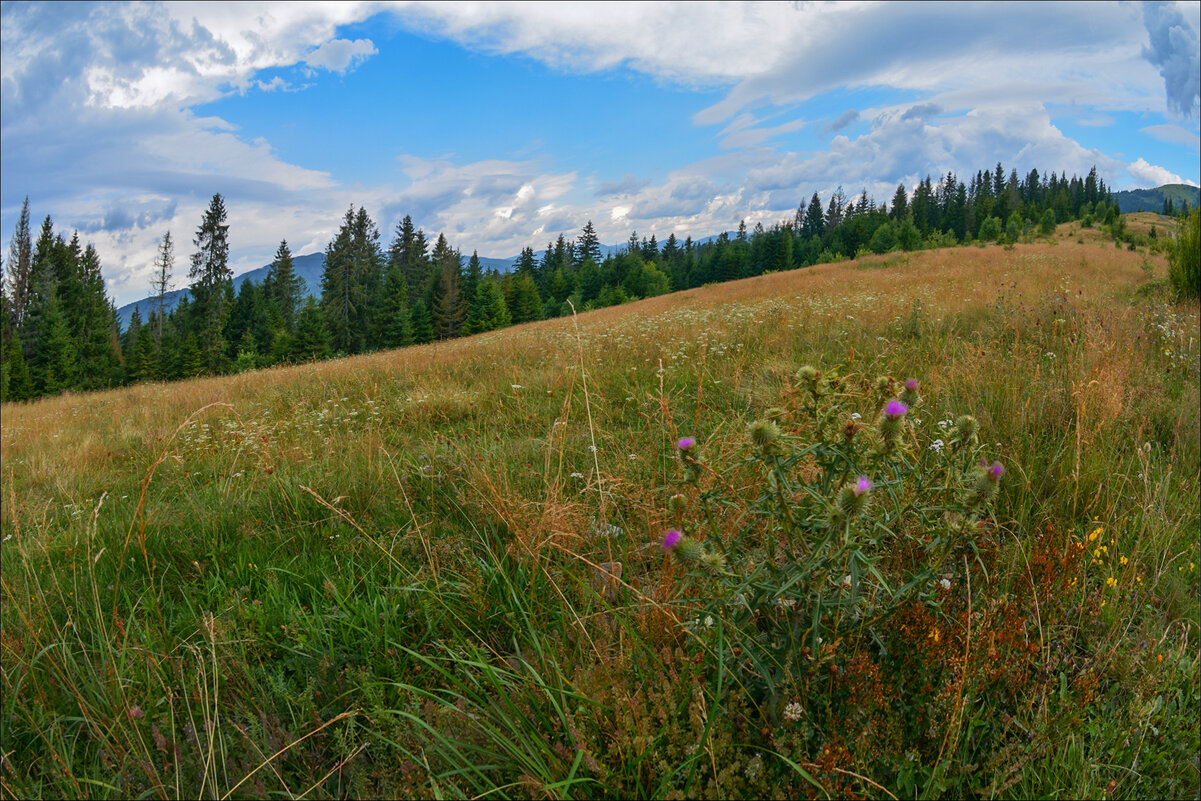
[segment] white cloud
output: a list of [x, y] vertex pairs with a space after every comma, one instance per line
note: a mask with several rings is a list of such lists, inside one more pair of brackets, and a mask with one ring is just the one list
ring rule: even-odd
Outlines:
[[1144, 158], [1140, 157], [1134, 162], [1127, 166], [1126, 170], [1135, 179], [1137, 188], [1153, 188], [1167, 184], [1185, 184], [1193, 186], [1197, 186], [1196, 182], [1184, 178], [1162, 167], [1148, 163]]
[[1201, 138], [1196, 132], [1188, 130], [1178, 125], [1163, 124], [1140, 128], [1139, 131], [1161, 141], [1193, 148], [1195, 150], [1201, 147]]
[[378, 51], [370, 39], [349, 40], [345, 39], [333, 39], [321, 45], [315, 50], [306, 55], [304, 59], [305, 63], [314, 67], [320, 67], [333, 72], [343, 73], [357, 65]]

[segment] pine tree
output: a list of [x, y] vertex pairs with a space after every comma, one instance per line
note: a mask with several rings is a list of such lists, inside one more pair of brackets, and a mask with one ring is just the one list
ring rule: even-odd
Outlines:
[[306, 361], [327, 358], [330, 349], [329, 336], [321, 307], [314, 298], [308, 297], [298, 316], [295, 333], [292, 344], [292, 358], [298, 361]]
[[68, 324], [62, 313], [57, 297], [52, 296], [45, 309], [44, 319], [44, 333], [38, 344], [37, 359], [31, 371], [35, 388], [38, 394], [51, 395], [57, 394], [71, 387], [74, 381], [75, 363], [76, 356]]
[[304, 293], [304, 282], [294, 269], [293, 258], [286, 240], [281, 241], [263, 285], [269, 302], [277, 309], [285, 330], [290, 333], [295, 329], [297, 315]]
[[[114, 308], [106, 293], [98, 253], [90, 242], [79, 259], [80, 305], [78, 312], [81, 322], [77, 336], [77, 347], [79, 362], [79, 386], [87, 391], [111, 387], [120, 383], [121, 353], [114, 343], [117, 322]], [[156, 339], [155, 344], [156, 359], [160, 348]]]
[[18, 341], [15, 337], [9, 341], [6, 351], [3, 365], [5, 370], [5, 395], [0, 402], [29, 400], [33, 395], [33, 388], [30, 376]]
[[803, 233], [805, 237], [820, 239], [824, 232], [824, 220], [821, 203], [818, 194], [814, 192], [807, 209], [803, 229]]
[[154, 332], [156, 346], [161, 352], [161, 346], [163, 333], [162, 329], [166, 311], [166, 294], [174, 288], [171, 283], [172, 273], [174, 266], [174, 245], [169, 229], [164, 234], [160, 241], [154, 265], [155, 273], [152, 282], [152, 290], [156, 299], [157, 323]]
[[130, 371], [130, 378], [132, 382], [142, 382], [155, 380], [159, 377], [155, 342], [152, 329], [146, 328], [141, 333], [138, 339]]
[[411, 315], [412, 319], [412, 334], [414, 343], [421, 344], [432, 342], [434, 336], [434, 331], [428, 306], [424, 300], [419, 298], [413, 303]]
[[232, 290], [232, 271], [228, 265], [229, 246], [227, 237], [229, 227], [226, 223], [226, 211], [222, 195], [214, 194], [193, 242], [197, 249], [191, 258], [190, 289], [195, 311], [200, 321], [199, 339], [206, 369], [212, 373], [222, 372], [227, 364], [226, 343], [223, 333], [229, 312], [229, 296]]
[[908, 198], [906, 189], [903, 182], [898, 184], [893, 198], [889, 215], [892, 220], [900, 220], [904, 219], [908, 212]]
[[389, 267], [385, 280], [382, 308], [383, 319], [379, 321], [379, 327], [382, 332], [382, 344], [389, 348], [403, 347], [413, 343], [413, 335], [410, 304], [409, 305], [407, 283], [399, 265], [394, 263]]
[[480, 333], [506, 327], [511, 324], [511, 318], [502, 293], [497, 283], [492, 280], [482, 280], [477, 288], [463, 331], [465, 335]]
[[542, 303], [531, 276], [527, 273], [514, 276], [512, 290], [512, 303], [508, 306], [512, 321], [515, 324], [541, 319]]
[[588, 220], [582, 230], [575, 248], [575, 266], [579, 267], [586, 260], [591, 259], [595, 264], [600, 264], [602, 260], [599, 238], [594, 229], [592, 221]]
[[432, 253], [431, 257], [437, 270], [435, 281], [431, 295], [431, 319], [435, 336], [439, 339], [447, 339], [460, 336], [463, 314], [461, 291], [460, 255], [451, 249], [444, 235], [440, 234]]
[[[7, 274], [7, 288], [10, 305], [9, 320], [12, 329], [18, 329], [22, 326], [28, 305], [28, 295], [33, 252], [30, 228], [29, 201], [27, 196], [23, 203], [10, 243], [8, 258], [6, 262]], [[12, 331], [8, 331], [5, 335], [12, 336]]]

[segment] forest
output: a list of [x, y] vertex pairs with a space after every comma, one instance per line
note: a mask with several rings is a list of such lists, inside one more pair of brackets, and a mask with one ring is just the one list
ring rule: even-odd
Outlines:
[[363, 207], [347, 209], [336, 237], [327, 245], [320, 298], [306, 295], [286, 240], [281, 241], [264, 282], [244, 281], [236, 293], [229, 263], [231, 221], [222, 195], [214, 195], [193, 237], [186, 273], [189, 296], [168, 312], [164, 299], [176, 274], [175, 241], [168, 230], [159, 241], [150, 295], [160, 301], [145, 321], [137, 312], [123, 332], [105, 289], [99, 255], [74, 232], [67, 239], [47, 215], [34, 239], [27, 198], [10, 241], [0, 311], [0, 401], [20, 401], [72, 391], [89, 391], [136, 383], [222, 374], [443, 340], [701, 286], [893, 250], [909, 251], [970, 243], [1014, 243], [1052, 232], [1057, 224], [1071, 220], [1107, 227], [1117, 241], [1130, 238], [1112, 194], [1094, 167], [1084, 178], [1031, 171], [1023, 178], [998, 164], [964, 182], [950, 172], [936, 181], [927, 176], [909, 193], [902, 182], [889, 202], [877, 204], [865, 190], [850, 197], [840, 188], [823, 204], [817, 193], [800, 202], [794, 215], [767, 228], [760, 223], [698, 243], [671, 235], [661, 242], [632, 232], [626, 245], [605, 258], [591, 220], [571, 241], [560, 234], [538, 258], [532, 246], [524, 248], [508, 273], [482, 269], [477, 253], [466, 259], [443, 235], [429, 236], [406, 214], [385, 248], [378, 226]]

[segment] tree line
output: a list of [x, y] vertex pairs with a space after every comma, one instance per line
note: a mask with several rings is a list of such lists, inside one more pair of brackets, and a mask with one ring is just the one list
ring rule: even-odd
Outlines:
[[901, 183], [889, 203], [876, 204], [866, 191], [848, 197], [840, 187], [824, 205], [816, 192], [791, 217], [766, 228], [761, 224], [700, 243], [670, 235], [662, 242], [632, 232], [625, 246], [606, 256], [590, 220], [575, 239], [557, 236], [539, 257], [531, 246], [524, 247], [508, 273], [482, 269], [477, 252], [467, 259], [440, 234], [433, 239], [405, 215], [384, 247], [378, 228], [364, 208], [349, 208], [327, 248], [319, 298], [308, 296], [286, 240], [281, 242], [263, 282], [243, 281], [235, 293], [229, 264], [229, 226], [223, 196], [214, 195], [195, 234], [187, 272], [189, 293], [171, 310], [166, 309], [176, 259], [170, 231], [160, 239], [152, 285], [156, 301], [146, 321], [136, 309], [124, 333], [119, 330], [115, 309], [106, 294], [95, 248], [81, 245], [77, 232], [66, 239], [46, 216], [36, 240], [31, 239], [28, 200], [23, 204], [4, 267], [6, 278], [0, 302], [0, 400], [24, 400], [71, 390], [92, 390], [145, 381], [184, 379], [444, 340], [704, 285], [874, 253], [976, 242], [1015, 242], [1073, 219], [1113, 226], [1120, 221], [1117, 207], [1095, 168], [1084, 178], [1031, 171], [1023, 178], [999, 164], [962, 182], [951, 172], [935, 181], [927, 176], [910, 194]]

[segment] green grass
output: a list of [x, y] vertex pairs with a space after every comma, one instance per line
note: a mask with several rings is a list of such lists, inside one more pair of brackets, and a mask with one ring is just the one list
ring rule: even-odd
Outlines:
[[[4, 406], [0, 572], [0, 792], [5, 797], [836, 797], [1196, 797], [1199, 779], [1198, 545], [1199, 499], [1198, 304], [1172, 304], [1163, 287], [1148, 289], [1138, 253], [1067, 243], [934, 251], [779, 274], [449, 343], [313, 366]], [[763, 533], [745, 512], [763, 488], [745, 469], [747, 424], [767, 408], [795, 402], [795, 370], [806, 362], [872, 380], [878, 373], [922, 379], [924, 431], [948, 413], [975, 415], [988, 453], [1008, 465], [981, 565], [964, 571], [943, 607], [909, 606], [882, 635], [888, 653], [865, 641], [837, 653], [837, 672], [795, 686], [812, 718], [790, 724], [759, 700], [722, 624], [699, 630], [692, 621], [703, 601], [657, 545], [674, 519], [667, 500], [680, 487], [674, 441], [691, 434], [728, 485], [717, 525], [755, 547]], [[611, 591], [596, 565], [622, 563]]]

